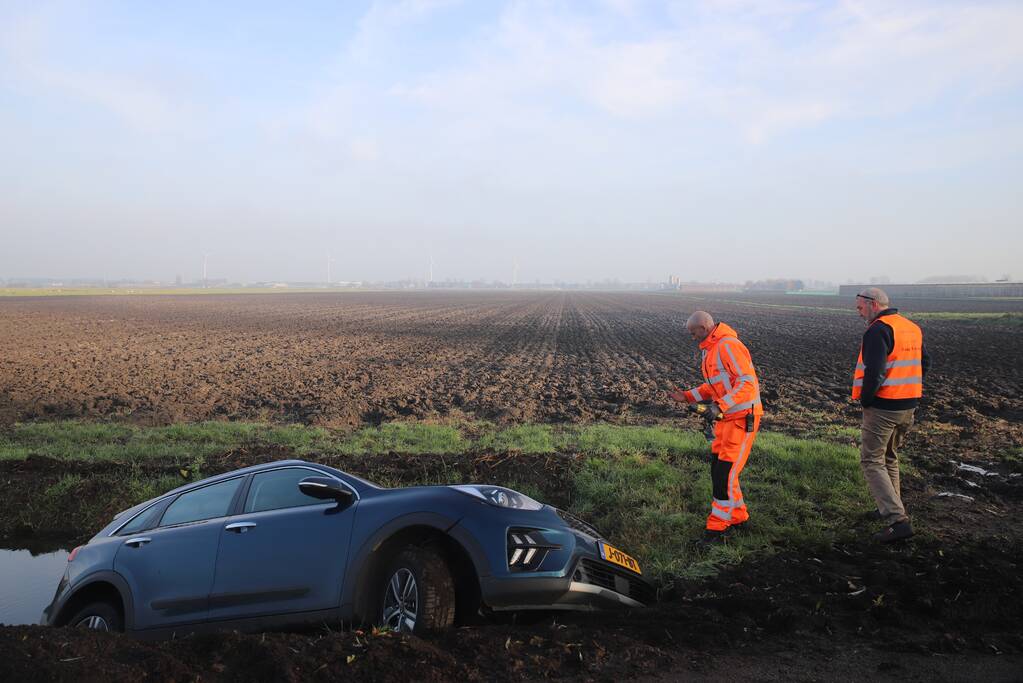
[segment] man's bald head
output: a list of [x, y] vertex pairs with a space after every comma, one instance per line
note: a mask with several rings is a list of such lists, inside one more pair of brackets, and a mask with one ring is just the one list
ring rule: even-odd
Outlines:
[[710, 314], [704, 311], [695, 311], [688, 319], [686, 323], [686, 328], [695, 341], [701, 342], [708, 336], [715, 326], [714, 320]]

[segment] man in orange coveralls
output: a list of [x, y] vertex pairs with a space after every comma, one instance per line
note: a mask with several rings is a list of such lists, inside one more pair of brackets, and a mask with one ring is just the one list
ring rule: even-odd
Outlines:
[[711, 511], [707, 519], [704, 541], [709, 543], [720, 542], [729, 531], [747, 522], [749, 515], [739, 484], [739, 476], [748, 458], [758, 430], [763, 410], [760, 399], [759, 382], [748, 350], [731, 327], [724, 323], [715, 323], [711, 315], [703, 311], [695, 311], [685, 325], [693, 339], [698, 342], [702, 357], [701, 368], [705, 383], [687, 391], [675, 390], [669, 394], [672, 399], [690, 404], [707, 403], [708, 416], [714, 420], [714, 437], [711, 447], [711, 472], [713, 488]]

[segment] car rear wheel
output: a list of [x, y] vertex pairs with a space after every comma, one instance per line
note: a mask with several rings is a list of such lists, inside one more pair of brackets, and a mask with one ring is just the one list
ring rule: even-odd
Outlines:
[[107, 602], [94, 602], [87, 605], [75, 613], [68, 622], [69, 626], [100, 631], [113, 631], [118, 632], [123, 631], [122, 617], [116, 607]]
[[451, 573], [444, 559], [434, 546], [410, 546], [402, 549], [389, 564], [385, 575], [387, 579], [382, 588], [380, 618], [380, 624], [398, 632], [414, 633], [447, 628], [453, 624], [456, 604], [454, 586]]

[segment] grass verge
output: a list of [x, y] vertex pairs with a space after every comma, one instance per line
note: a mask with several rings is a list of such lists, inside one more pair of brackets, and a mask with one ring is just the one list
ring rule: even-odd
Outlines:
[[845, 537], [870, 504], [859, 470], [857, 450], [851, 445], [760, 433], [741, 480], [752, 518], [750, 528], [723, 545], [708, 548], [698, 545], [711, 499], [707, 444], [700, 433], [665, 426], [641, 427], [600, 424], [581, 426], [521, 425], [503, 428], [487, 423], [434, 424], [393, 423], [346, 432], [296, 425], [214, 422], [145, 428], [119, 424], [52, 422], [14, 425], [0, 434], [0, 458], [11, 470], [34, 454], [63, 462], [34, 477], [0, 483], [0, 495], [8, 496], [5, 485], [37, 488], [0, 518], [0, 537], [50, 531], [89, 535], [105, 524], [113, 513], [187, 482], [253, 462], [253, 453], [270, 453], [270, 457], [300, 457], [328, 464], [392, 486], [480, 481], [502, 484], [568, 509], [594, 524], [609, 540], [642, 560], [647, 575], [662, 581], [713, 574], [722, 566], [783, 547], [821, 547]]

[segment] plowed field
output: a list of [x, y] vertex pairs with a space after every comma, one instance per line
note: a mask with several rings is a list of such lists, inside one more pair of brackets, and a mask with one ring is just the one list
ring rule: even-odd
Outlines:
[[[217, 418], [285, 420], [341, 426], [404, 418], [465, 417], [502, 421], [582, 421], [655, 422], [677, 414], [663, 395], [676, 383], [686, 386], [698, 381], [693, 346], [682, 324], [691, 311], [701, 307], [735, 327], [751, 351], [763, 385], [767, 429], [799, 429], [808, 420], [855, 424], [855, 411], [847, 414], [847, 392], [862, 326], [850, 303], [831, 297], [760, 297], [747, 301], [649, 294], [421, 292], [180, 297], [176, 296], [0, 299], [0, 423], [37, 418], [122, 418], [151, 423]], [[919, 417], [970, 427], [985, 417], [1019, 422], [1023, 415], [1023, 339], [1017, 319], [953, 320], [921, 319], [935, 365]], [[968, 307], [1005, 309], [1022, 302], [912, 302], [905, 312]]]

